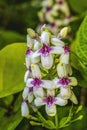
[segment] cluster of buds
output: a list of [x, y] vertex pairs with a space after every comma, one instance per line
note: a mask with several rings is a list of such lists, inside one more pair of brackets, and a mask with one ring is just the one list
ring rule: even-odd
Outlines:
[[44, 23], [44, 22], [46, 23], [47, 22], [50, 29], [53, 34], [57, 34], [61, 27], [64, 26], [68, 25], [73, 19], [73, 16], [72, 18], [71, 13], [67, 3], [66, 0], [43, 0], [42, 3], [42, 9], [38, 12], [38, 16], [40, 20], [41, 23], [40, 24], [37, 28], [37, 29], [39, 33], [39, 29]]
[[62, 38], [66, 37], [67, 33], [67, 27], [64, 27], [60, 32], [57, 37], [50, 32], [45, 25], [41, 28], [41, 34], [40, 36], [31, 29], [28, 29], [27, 42], [27, 46], [28, 48], [26, 52], [26, 59], [25, 64], [27, 68], [27, 70], [24, 77], [24, 80], [26, 84], [26, 88], [25, 86], [22, 96], [23, 96], [23, 101], [21, 107], [22, 116], [26, 117], [29, 115], [31, 107], [29, 106], [33, 106], [32, 108], [40, 109], [43, 105], [45, 105], [45, 109], [47, 114], [50, 116], [55, 116], [56, 114], [56, 108], [59, 104], [59, 106], [64, 106], [68, 104], [68, 100], [70, 100], [75, 104], [79, 103], [78, 102], [76, 97], [72, 90], [74, 85], [75, 86], [77, 85], [77, 81], [75, 77], [70, 77], [72, 74], [72, 69], [69, 62], [70, 49], [69, 48], [62, 40]]

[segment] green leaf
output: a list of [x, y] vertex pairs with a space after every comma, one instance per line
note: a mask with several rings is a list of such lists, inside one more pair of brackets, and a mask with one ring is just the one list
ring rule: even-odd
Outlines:
[[26, 44], [20, 43], [16, 43], [9, 45], [5, 47], [5, 48], [0, 51], [0, 97], [5, 97], [5, 96], [13, 94], [18, 92], [22, 90], [24, 86], [24, 81], [23, 79], [26, 68], [24, 65], [25, 60], [25, 56]]
[[3, 30], [0, 30], [0, 49], [1, 49], [7, 45], [15, 42], [25, 42], [25, 37], [22, 35], [16, 32]]
[[22, 119], [21, 114], [19, 110], [18, 112], [13, 114], [12, 116], [6, 117], [2, 117], [0, 120], [0, 129], [3, 130], [14, 130], [17, 126], [22, 120], [23, 118]]
[[72, 45], [71, 46], [71, 50], [73, 53], [71, 57], [72, 63], [73, 66], [80, 71], [85, 81], [87, 81], [87, 16], [86, 16], [81, 25], [77, 34], [76, 39]]
[[74, 0], [68, 0], [69, 3], [71, 7], [75, 12], [80, 13], [84, 13], [82, 12], [87, 10], [87, 3], [86, 5], [87, 1], [85, 0], [78, 0], [80, 1]]

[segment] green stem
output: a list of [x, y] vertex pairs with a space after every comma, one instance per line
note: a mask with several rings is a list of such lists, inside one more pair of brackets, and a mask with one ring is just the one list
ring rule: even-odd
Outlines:
[[58, 127], [58, 114], [57, 112], [55, 116], [55, 120], [56, 130], [60, 129]]

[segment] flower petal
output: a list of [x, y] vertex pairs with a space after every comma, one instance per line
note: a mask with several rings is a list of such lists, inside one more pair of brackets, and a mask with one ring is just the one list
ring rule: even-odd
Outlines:
[[50, 80], [42, 80], [43, 82], [42, 87], [46, 89], [50, 89], [51, 90], [56, 88], [54, 82], [53, 82]]
[[41, 45], [39, 42], [40, 41], [34, 40], [34, 49], [35, 51], [39, 49], [40, 49]]
[[41, 106], [45, 104], [43, 101], [43, 99], [39, 97], [37, 97], [34, 101], [35, 106]]
[[55, 104], [59, 105], [60, 106], [65, 106], [68, 102], [69, 101], [60, 97], [62, 96], [58, 95], [55, 99], [56, 99]]
[[27, 68], [29, 69], [29, 68], [31, 64], [31, 60], [30, 56], [26, 56], [25, 63]]
[[60, 46], [55, 46], [57, 47], [52, 47], [51, 53], [56, 54], [60, 54], [64, 53], [64, 49]]
[[50, 90], [48, 88], [47, 92], [47, 96], [51, 96], [54, 97], [55, 95], [55, 90], [54, 89]]
[[24, 78], [24, 82], [26, 82], [29, 77], [32, 77], [31, 73], [28, 69], [25, 73]]
[[49, 33], [44, 31], [43, 31], [41, 35], [41, 43], [43, 44], [47, 44], [48, 46], [49, 42]]
[[70, 63], [69, 62], [69, 53], [64, 53], [66, 54], [62, 54], [60, 57], [60, 62], [66, 64]]
[[32, 86], [31, 82], [33, 79], [32, 78], [28, 78], [27, 82], [26, 83], [27, 88], [28, 87], [32, 87], [33, 85]]
[[55, 86], [55, 88], [60, 88], [61, 86], [62, 85], [58, 84], [59, 79], [58, 78], [54, 78], [56, 79], [53, 79], [53, 82]]
[[48, 55], [44, 57], [45, 56], [41, 55], [41, 62], [43, 67], [47, 69], [50, 69], [52, 67], [53, 63], [53, 59], [51, 54], [48, 54]]
[[35, 78], [37, 77], [40, 78], [43, 76], [41, 76], [41, 72], [39, 66], [36, 64], [31, 64], [32, 75], [34, 79]]
[[27, 117], [29, 115], [29, 111], [27, 103], [24, 101], [23, 101], [21, 105], [21, 114], [23, 117]]
[[70, 99], [74, 104], [78, 104], [78, 101], [74, 93], [72, 92], [74, 91], [71, 91], [71, 95]]
[[40, 88], [42, 87], [36, 88], [34, 86], [34, 91], [33, 92], [35, 97], [44, 97], [44, 92], [43, 88]]
[[62, 77], [67, 76], [67, 72], [65, 64], [59, 63], [57, 66], [57, 72], [59, 77]]
[[68, 78], [72, 81], [69, 83], [69, 85], [74, 86], [78, 85], [77, 84], [77, 79], [74, 77], [70, 77]]
[[60, 94], [63, 99], [69, 99], [71, 95], [71, 90], [69, 85], [67, 88], [61, 87], [60, 90]]
[[50, 116], [55, 116], [56, 114], [56, 105], [54, 104], [50, 106], [46, 105], [46, 109], [45, 107], [46, 110], [46, 113]]
[[30, 48], [32, 48], [34, 40], [33, 42], [33, 40], [28, 34], [27, 36], [27, 46]]
[[63, 47], [65, 45], [64, 42], [55, 37], [54, 36], [51, 40], [52, 44], [56, 46], [60, 46]]
[[33, 92], [30, 92], [28, 95], [28, 102], [31, 103], [33, 101], [34, 97]]
[[22, 95], [22, 96], [24, 100], [28, 97], [29, 89], [28, 87], [25, 87], [23, 92]]

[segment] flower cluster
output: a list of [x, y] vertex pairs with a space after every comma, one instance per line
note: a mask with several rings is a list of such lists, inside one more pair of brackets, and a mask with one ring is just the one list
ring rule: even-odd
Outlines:
[[62, 41], [62, 38], [66, 36], [67, 32], [67, 27], [63, 28], [58, 35], [58, 37], [55, 36], [50, 33], [47, 29], [45, 25], [41, 28], [41, 34], [40, 36], [31, 29], [28, 29], [27, 42], [27, 46], [28, 48], [26, 52], [26, 59], [25, 64], [27, 68], [27, 70], [24, 77], [24, 80], [26, 84], [26, 87], [24, 88], [23, 95], [23, 101], [21, 107], [22, 116], [23, 116], [27, 117], [29, 114], [29, 107], [32, 106], [33, 106], [38, 109], [41, 106], [45, 105], [45, 109], [47, 114], [50, 116], [55, 116], [56, 112], [56, 106], [64, 106], [68, 103], [68, 99], [69, 99], [75, 104], [79, 103], [78, 102], [77, 99], [72, 90], [74, 85], [75, 86], [77, 85], [77, 81], [75, 77], [70, 77], [72, 74], [72, 69], [69, 62], [69, 58], [70, 50], [68, 46]]
[[59, 31], [61, 27], [64, 26], [68, 25], [73, 19], [74, 17], [71, 16], [71, 13], [67, 3], [66, 0], [43, 0], [41, 4], [42, 8], [38, 13], [38, 17], [39, 17], [41, 23], [40, 24], [37, 29], [39, 32], [39, 28], [44, 24], [42, 23], [47, 22], [49, 27], [53, 34], [55, 33], [56, 34], [58, 33], [58, 29]]

